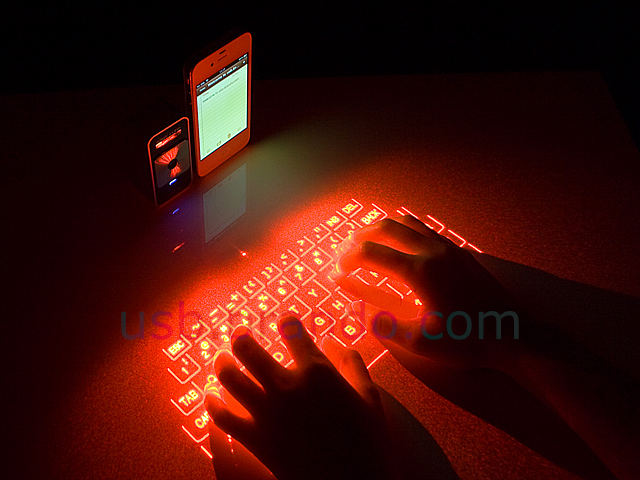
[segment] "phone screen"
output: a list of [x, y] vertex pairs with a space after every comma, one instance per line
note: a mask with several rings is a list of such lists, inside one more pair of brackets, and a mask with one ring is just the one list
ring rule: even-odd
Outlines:
[[161, 188], [167, 185], [173, 185], [177, 179], [176, 177], [190, 168], [189, 149], [188, 141], [184, 140], [179, 144], [173, 147], [154, 160], [153, 164], [155, 169], [156, 187]]
[[196, 86], [196, 93], [200, 158], [202, 160], [248, 127], [248, 53], [243, 55]]
[[189, 135], [189, 123], [187, 118], [183, 117], [151, 138], [148, 143], [148, 150], [154, 191], [153, 189], [155, 204], [160, 205], [171, 199], [190, 185], [192, 176]]

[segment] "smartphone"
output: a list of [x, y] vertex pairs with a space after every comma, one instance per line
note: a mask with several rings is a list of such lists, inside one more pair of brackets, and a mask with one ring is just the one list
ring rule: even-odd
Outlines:
[[193, 139], [193, 161], [198, 175], [203, 176], [209, 173], [247, 145], [250, 137], [252, 40], [251, 35], [247, 32], [215, 44], [190, 60], [185, 67], [185, 88], [188, 109], [191, 111]]
[[148, 143], [149, 161], [153, 186], [154, 202], [159, 206], [179, 194], [189, 186], [192, 180], [189, 121], [187, 117], [183, 117], [153, 136]]

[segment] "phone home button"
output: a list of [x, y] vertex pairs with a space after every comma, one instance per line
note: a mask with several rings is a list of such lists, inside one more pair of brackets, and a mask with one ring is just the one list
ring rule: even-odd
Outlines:
[[230, 152], [230, 148], [228, 147], [226, 147], [222, 150], [221, 155], [221, 156], [226, 157], [228, 156]]

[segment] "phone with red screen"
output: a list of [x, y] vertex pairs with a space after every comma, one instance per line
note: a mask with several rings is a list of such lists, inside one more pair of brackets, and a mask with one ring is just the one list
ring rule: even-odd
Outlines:
[[192, 180], [189, 122], [187, 117], [183, 117], [153, 136], [148, 143], [148, 150], [153, 188], [154, 200], [156, 205], [160, 205], [179, 194], [189, 186]]

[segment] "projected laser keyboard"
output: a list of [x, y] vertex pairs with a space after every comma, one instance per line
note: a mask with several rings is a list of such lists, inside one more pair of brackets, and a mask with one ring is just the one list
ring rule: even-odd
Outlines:
[[[288, 312], [299, 318], [316, 342], [328, 335], [344, 346], [358, 349], [369, 369], [388, 352], [367, 332], [359, 319], [347, 313], [347, 306], [355, 299], [327, 277], [335, 261], [337, 247], [351, 232], [391, 216], [414, 214], [404, 207], [390, 211], [372, 203], [367, 204], [351, 199], [323, 218], [307, 231], [300, 231], [291, 244], [286, 246], [261, 268], [246, 277], [240, 288], [229, 292], [205, 317], [180, 310], [180, 316], [183, 320], [181, 333], [166, 341], [163, 350], [173, 386], [169, 399], [181, 417], [183, 435], [186, 440], [193, 442], [210, 458], [207, 423], [211, 420], [203, 404], [207, 391], [220, 386], [211, 366], [216, 350], [229, 347], [231, 333], [236, 326], [241, 324], [251, 328], [253, 337], [282, 365], [289, 366], [294, 362], [279, 335], [276, 320], [279, 314]], [[360, 281], [417, 304], [419, 300], [407, 285], [378, 273], [360, 269], [350, 274]], [[458, 245], [481, 251], [429, 214], [420, 219], [428, 226]]]

